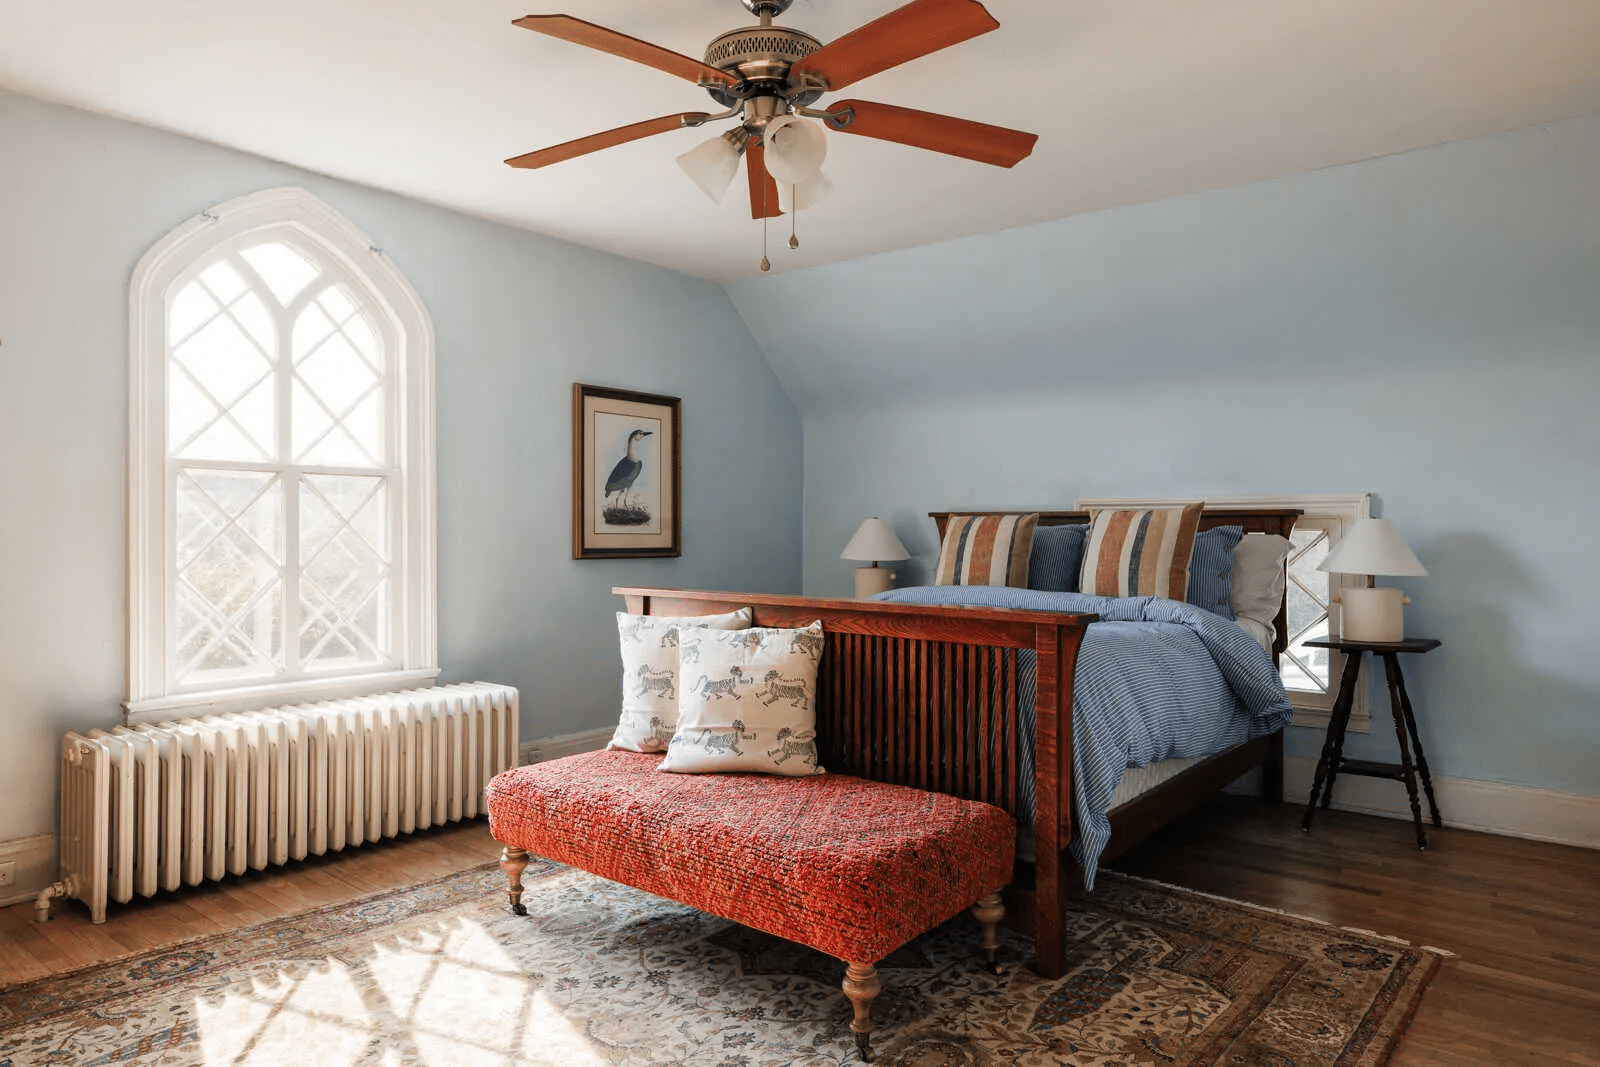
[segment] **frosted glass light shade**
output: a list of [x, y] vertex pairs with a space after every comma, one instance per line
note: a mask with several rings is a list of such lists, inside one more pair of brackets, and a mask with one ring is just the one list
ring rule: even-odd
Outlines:
[[1426, 576], [1427, 572], [1388, 520], [1377, 518], [1366, 518], [1358, 521], [1316, 569], [1333, 573], [1397, 576]]
[[871, 517], [864, 521], [841, 554], [841, 558], [860, 561], [884, 561], [909, 559], [909, 553], [890, 527], [879, 518]]
[[825, 159], [827, 150], [827, 137], [817, 123], [792, 115], [782, 115], [768, 122], [762, 134], [765, 149], [764, 158], [766, 169], [780, 185], [799, 185], [814, 179], [819, 173]]
[[833, 183], [823, 174], [819, 172], [815, 177], [808, 181], [796, 185], [778, 184], [778, 197], [780, 210], [787, 214], [797, 211], [807, 210], [826, 197], [834, 188]]
[[677, 157], [677, 163], [688, 176], [713, 202], [720, 203], [731, 183], [740, 163], [741, 151], [725, 134], [711, 139]]

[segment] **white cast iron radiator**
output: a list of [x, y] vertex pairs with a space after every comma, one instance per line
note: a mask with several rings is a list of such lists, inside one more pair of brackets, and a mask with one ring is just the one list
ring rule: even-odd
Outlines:
[[39, 895], [37, 917], [44, 922], [52, 897], [74, 897], [89, 906], [94, 924], [105, 921], [107, 904], [298, 859], [475, 816], [484, 810], [483, 790], [492, 776], [517, 764], [519, 692], [510, 686], [468, 683], [412, 691], [147, 724], [64, 736], [62, 743], [60, 881]]

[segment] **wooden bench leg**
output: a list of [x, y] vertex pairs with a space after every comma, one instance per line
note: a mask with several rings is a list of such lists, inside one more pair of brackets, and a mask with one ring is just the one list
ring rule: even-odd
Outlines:
[[998, 946], [997, 929], [1004, 916], [1005, 911], [1000, 894], [997, 890], [979, 899], [972, 908], [973, 914], [982, 927], [982, 935], [981, 946], [986, 953], [987, 967], [992, 974], [1000, 975], [1001, 969], [997, 963], [997, 954]]
[[873, 1026], [870, 1016], [870, 1004], [882, 991], [874, 964], [852, 962], [847, 964], [847, 972], [841, 987], [851, 1002], [855, 1014], [849, 1028], [854, 1032], [859, 1053], [863, 1061], [872, 1062], [873, 1056], [869, 1042]]
[[521, 878], [523, 872], [530, 862], [530, 855], [526, 850], [504, 845], [500, 865], [509, 878], [509, 887], [510, 909], [514, 914], [521, 916], [527, 915], [527, 909], [521, 902], [523, 890]]

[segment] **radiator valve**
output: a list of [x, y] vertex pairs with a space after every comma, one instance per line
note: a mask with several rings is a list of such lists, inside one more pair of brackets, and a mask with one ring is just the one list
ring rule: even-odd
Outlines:
[[47, 887], [38, 894], [35, 903], [35, 921], [41, 924], [50, 920], [50, 901], [55, 898], [66, 897], [69, 891], [65, 883], [58, 881]]

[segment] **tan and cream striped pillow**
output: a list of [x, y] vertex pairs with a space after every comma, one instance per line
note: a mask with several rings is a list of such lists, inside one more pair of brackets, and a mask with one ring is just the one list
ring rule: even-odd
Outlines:
[[1158, 596], [1182, 601], [1186, 599], [1190, 561], [1203, 505], [1202, 501], [1173, 506], [1100, 510], [1093, 514], [1086, 542], [1080, 578], [1080, 592], [1107, 597]]
[[1027, 587], [1029, 560], [1038, 513], [998, 515], [951, 515], [947, 523], [934, 576], [935, 585], [979, 585]]

